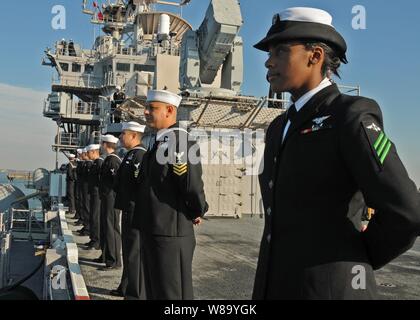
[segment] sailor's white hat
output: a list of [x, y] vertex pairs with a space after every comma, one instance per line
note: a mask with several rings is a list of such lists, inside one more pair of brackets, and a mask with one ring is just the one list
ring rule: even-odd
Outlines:
[[88, 146], [86, 146], [86, 147], [82, 149], [82, 153], [87, 153], [88, 149]]
[[67, 156], [71, 159], [75, 158], [76, 156], [74, 154], [70, 154]]
[[133, 121], [129, 122], [127, 122], [123, 123], [122, 128], [123, 131], [127, 130], [137, 132], [144, 133], [146, 127], [145, 126]]
[[79, 154], [79, 155], [83, 153], [83, 149], [77, 149], [77, 154]]
[[178, 108], [182, 100], [182, 97], [176, 94], [166, 90], [149, 90], [148, 93], [147, 98], [147, 102], [155, 102], [153, 101], [166, 103], [174, 106]]
[[118, 138], [110, 134], [106, 135], [104, 135], [101, 137], [101, 141], [104, 142], [114, 143], [116, 144], [119, 140]]
[[98, 150], [100, 149], [100, 145], [98, 144], [92, 144], [87, 147], [86, 148], [87, 151], [93, 151]]
[[[279, 17], [280, 21], [286, 21], [305, 22], [318, 23], [326, 25], [333, 27], [332, 22], [333, 18], [328, 12], [320, 9], [315, 8], [303, 7], [292, 7], [294, 8], [289, 8], [279, 13]], [[277, 21], [273, 21], [274, 23]]]

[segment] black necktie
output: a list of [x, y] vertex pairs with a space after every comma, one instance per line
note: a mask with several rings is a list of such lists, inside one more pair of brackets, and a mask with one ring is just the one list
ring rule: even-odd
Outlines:
[[292, 104], [289, 108], [287, 112], [287, 116], [288, 120], [292, 123], [294, 120], [297, 114], [297, 110], [295, 106], [295, 104]]
[[291, 126], [287, 127], [287, 124], [289, 120], [291, 125], [292, 124], [297, 114], [297, 110], [294, 103], [288, 108], [286, 116], [286, 122], [284, 126], [284, 130], [282, 138], [282, 142], [284, 142], [286, 135], [287, 137], [287, 131], [291, 128], [289, 127]]
[[155, 139], [157, 139], [156, 134], [154, 134], [150, 137], [148, 151], [150, 151], [156, 149], [157, 149], [157, 147], [159, 143], [160, 142]]

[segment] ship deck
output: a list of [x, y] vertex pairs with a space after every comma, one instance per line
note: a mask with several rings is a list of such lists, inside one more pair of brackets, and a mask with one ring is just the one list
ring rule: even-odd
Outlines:
[[[196, 228], [197, 245], [193, 263], [193, 273], [194, 293], [196, 299], [246, 300], [251, 299], [252, 289], [263, 226], [263, 220], [258, 216], [246, 216], [241, 219], [214, 219], [205, 220], [202, 225]], [[405, 254], [375, 273], [380, 298], [389, 300], [398, 299], [420, 299], [420, 288], [417, 284], [420, 279], [420, 240], [417, 240], [415, 246]], [[85, 244], [89, 241], [88, 237], [81, 237], [74, 233], [74, 237], [79, 247], [79, 262], [91, 299], [96, 300], [120, 299], [109, 295], [109, 290], [117, 288], [123, 270], [100, 271], [101, 265], [91, 261], [99, 257], [100, 251], [86, 249]], [[74, 231], [81, 228], [73, 225], [74, 220], [68, 219], [70, 228]]]

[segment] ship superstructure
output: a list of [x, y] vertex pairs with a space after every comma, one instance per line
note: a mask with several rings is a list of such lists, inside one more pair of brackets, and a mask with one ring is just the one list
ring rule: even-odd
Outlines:
[[[83, 49], [73, 41], [60, 40], [53, 48], [45, 51], [44, 64], [56, 68], [57, 76], [52, 85], [52, 91], [45, 102], [44, 115], [56, 121], [58, 128], [53, 148], [57, 152], [71, 152], [90, 143], [98, 143], [101, 134], [109, 133], [119, 136], [122, 121], [135, 120], [144, 123], [143, 112], [145, 99], [149, 89], [166, 89], [180, 93], [185, 97], [179, 113], [179, 120], [190, 128], [199, 129], [201, 137], [200, 143], [205, 145], [212, 144], [210, 136], [216, 130], [221, 130], [228, 140], [248, 129], [265, 128], [274, 117], [282, 112], [281, 103], [275, 108], [265, 108], [270, 102], [273, 107], [274, 102], [267, 99], [240, 95], [243, 81], [243, 43], [239, 33], [243, 22], [239, 2], [235, 0], [211, 0], [203, 24], [196, 30], [178, 14], [156, 10], [156, 5], [184, 6], [190, 1], [179, 2], [143, 0], [125, 1], [120, 0], [107, 3], [100, 8], [96, 5], [89, 9], [87, 1], [83, 1], [83, 12], [89, 15], [92, 23], [101, 25], [103, 34], [97, 37], [92, 49]], [[252, 213], [260, 212], [256, 179], [246, 178], [244, 160], [230, 163], [222, 162], [227, 152], [237, 153], [229, 141], [228, 152], [224, 142], [220, 142], [220, 146], [209, 152], [210, 164], [204, 164], [204, 178], [210, 203], [210, 215], [225, 215], [239, 217], [243, 212]], [[230, 131], [234, 132], [233, 136], [228, 135]]]
[[263, 214], [257, 176], [264, 143], [264, 131], [275, 117], [284, 112], [286, 100], [272, 97], [256, 97], [244, 95], [241, 91], [243, 80], [243, 41], [239, 34], [243, 21], [239, 0], [211, 0], [204, 19], [197, 31], [178, 14], [157, 10], [157, 5], [184, 6], [191, 1], [127, 0], [107, 1], [101, 8], [96, 4], [90, 8], [87, 1], [83, 1], [83, 12], [91, 17], [91, 22], [102, 26], [103, 35], [97, 37], [92, 49], [86, 50], [72, 41], [63, 40], [56, 43], [54, 50], [46, 49], [44, 64], [54, 67], [58, 75], [52, 86], [52, 91], [45, 104], [44, 115], [56, 121], [59, 127], [53, 148], [58, 152], [73, 152], [79, 147], [98, 142], [101, 134], [113, 134], [117, 137], [121, 131], [121, 122], [134, 120], [145, 124], [143, 112], [148, 89], [167, 89], [181, 94], [184, 98], [178, 113], [179, 119], [198, 139], [203, 157], [203, 175], [206, 192], [210, 207], [208, 215], [239, 217], [243, 214]]

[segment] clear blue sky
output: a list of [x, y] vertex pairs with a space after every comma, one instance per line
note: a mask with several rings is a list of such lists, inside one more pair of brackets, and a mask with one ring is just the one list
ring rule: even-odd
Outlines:
[[[380, 0], [314, 0], [310, 1], [274, 0], [241, 0], [241, 7], [245, 23], [240, 33], [244, 39], [245, 73], [244, 94], [265, 95], [268, 87], [265, 78], [265, 71], [263, 64], [267, 55], [251, 48], [266, 32], [271, 23], [272, 14], [290, 6], [309, 6], [325, 9], [333, 15], [336, 28], [344, 35], [349, 47], [348, 57], [350, 63], [342, 68], [342, 84], [361, 85], [362, 94], [378, 101], [384, 113], [386, 132], [396, 144], [401, 157], [413, 179], [420, 185], [420, 149], [419, 145], [420, 131], [420, 83], [418, 79], [420, 72], [420, 36], [420, 2], [416, 0], [402, 0], [397, 3]], [[38, 91], [49, 92], [52, 69], [41, 66], [43, 50], [61, 38], [72, 39], [86, 47], [90, 47], [93, 41], [94, 27], [88, 23], [88, 17], [81, 13], [81, 0], [23, 0], [2, 2], [2, 16], [0, 22], [0, 38], [2, 42], [0, 53], [0, 84], [28, 88]], [[200, 25], [210, 0], [192, 0], [191, 4], [183, 9], [183, 16], [196, 28]], [[64, 5], [67, 11], [67, 30], [56, 30], [51, 29], [52, 7], [58, 4]], [[353, 30], [351, 22], [353, 18], [352, 9], [356, 5], [363, 5], [367, 12], [367, 30]], [[40, 104], [32, 107], [39, 111], [39, 117], [42, 117]]]

